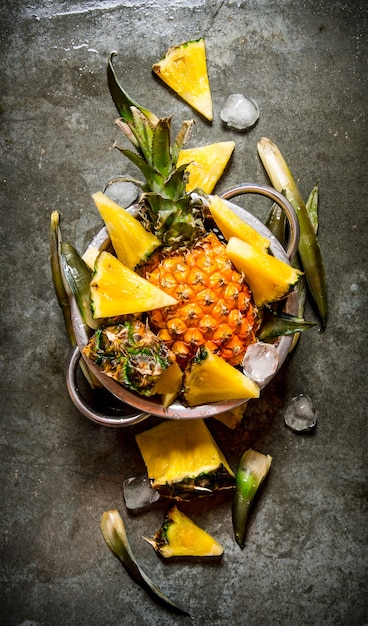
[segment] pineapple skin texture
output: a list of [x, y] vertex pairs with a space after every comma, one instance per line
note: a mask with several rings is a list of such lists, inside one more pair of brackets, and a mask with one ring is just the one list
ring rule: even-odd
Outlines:
[[150, 314], [150, 322], [160, 338], [171, 347], [183, 371], [199, 347], [203, 345], [220, 356], [232, 365], [240, 365], [248, 345], [255, 342], [259, 322], [257, 309], [252, 300], [251, 294], [242, 274], [236, 271], [227, 255], [225, 245], [212, 233], [206, 237], [198, 240], [194, 248], [165, 257], [154, 256], [151, 263], [146, 266], [144, 274], [148, 281], [177, 300], [179, 305], [154, 311]]
[[209, 495], [219, 489], [232, 488], [234, 484], [234, 474], [224, 456], [214, 440], [203, 419], [196, 420], [169, 420], [161, 423], [157, 426], [136, 435], [136, 440], [146, 466], [148, 475], [152, 488], [157, 490], [162, 495], [179, 500], [189, 500], [194, 497]]

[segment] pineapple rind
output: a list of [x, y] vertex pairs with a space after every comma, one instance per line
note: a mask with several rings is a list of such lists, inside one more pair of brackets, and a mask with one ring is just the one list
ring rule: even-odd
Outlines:
[[209, 121], [213, 120], [212, 98], [211, 97], [207, 68], [205, 42], [204, 38], [190, 41], [171, 47], [161, 59], [156, 63], [152, 67], [153, 72], [157, 75], [186, 102], [195, 110]]
[[218, 489], [234, 487], [234, 474], [203, 420], [170, 420], [136, 435], [136, 440], [147, 468], [147, 472], [153, 488], [157, 490], [165, 496], [180, 499], [189, 499], [196, 495], [207, 495]]
[[152, 540], [147, 540], [161, 556], [165, 558], [190, 556], [205, 557], [219, 556], [223, 554], [223, 547], [208, 533], [182, 512], [174, 505], [169, 511], [166, 516], [163, 524]]
[[280, 300], [288, 294], [295, 285], [303, 273], [299, 270], [294, 268], [283, 261], [269, 254], [266, 254], [244, 241], [236, 237], [231, 237], [226, 248], [228, 255], [238, 270], [244, 273], [246, 281], [252, 292], [255, 303], [259, 308], [266, 304]]

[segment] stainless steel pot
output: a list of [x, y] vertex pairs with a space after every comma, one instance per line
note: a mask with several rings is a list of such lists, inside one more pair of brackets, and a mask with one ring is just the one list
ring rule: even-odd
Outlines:
[[[89, 419], [99, 424], [115, 427], [128, 426], [142, 421], [150, 415], [172, 419], [194, 419], [214, 416], [235, 408], [245, 402], [244, 400], [226, 401], [189, 408], [178, 401], [174, 402], [170, 407], [164, 408], [157, 397], [147, 398], [132, 392], [101, 372], [98, 367], [80, 353], [88, 340], [88, 335], [76, 303], [73, 299], [71, 303], [73, 327], [77, 341], [77, 346], [72, 353], [67, 367], [66, 378], [68, 391], [71, 399], [78, 410]], [[292, 206], [283, 195], [267, 185], [244, 183], [225, 191], [219, 195], [228, 202], [232, 210], [246, 222], [262, 234], [271, 239], [270, 252], [276, 257], [289, 264], [296, 253], [299, 240], [299, 226], [297, 217]], [[260, 220], [241, 207], [229, 201], [236, 196], [249, 193], [262, 195], [274, 200], [284, 211], [289, 222], [290, 236], [286, 252], [277, 239]], [[80, 392], [77, 381], [77, 370], [80, 358], [84, 358], [85, 363], [104, 388], [120, 401], [124, 412], [123, 416], [110, 415], [99, 412], [87, 403]], [[284, 336], [279, 338], [276, 344], [279, 358], [279, 364], [274, 376], [284, 363], [290, 348], [292, 337]], [[106, 229], [102, 228], [88, 245], [102, 249], [106, 249], [110, 242]], [[297, 315], [298, 301], [296, 293], [292, 292], [285, 301], [285, 311], [293, 315]]]

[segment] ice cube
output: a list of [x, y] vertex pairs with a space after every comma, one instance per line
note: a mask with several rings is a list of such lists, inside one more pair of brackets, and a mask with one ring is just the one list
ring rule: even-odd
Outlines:
[[265, 385], [267, 383], [277, 370], [279, 362], [278, 352], [276, 347], [272, 344], [261, 342], [257, 342], [248, 346], [242, 364], [244, 374], [261, 386]]
[[123, 494], [126, 506], [129, 509], [136, 509], [145, 507], [155, 502], [160, 498], [160, 494], [151, 487], [149, 480], [147, 476], [138, 476], [134, 477], [130, 477], [123, 482]]
[[133, 204], [138, 199], [139, 193], [139, 188], [133, 183], [128, 181], [123, 177], [119, 176], [110, 180], [106, 185], [104, 191], [105, 195], [118, 204], [122, 207], [126, 208]]
[[295, 432], [312, 432], [316, 426], [317, 421], [316, 419], [315, 410], [311, 398], [307, 395], [301, 394], [292, 398], [285, 408], [283, 416], [285, 424]]
[[230, 127], [240, 130], [245, 130], [255, 124], [259, 117], [259, 108], [257, 102], [251, 98], [247, 98], [242, 94], [231, 94], [228, 98], [220, 114], [222, 121]]

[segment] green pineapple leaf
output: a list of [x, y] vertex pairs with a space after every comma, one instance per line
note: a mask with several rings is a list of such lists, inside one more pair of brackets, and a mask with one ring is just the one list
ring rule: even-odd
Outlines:
[[165, 183], [164, 178], [139, 155], [131, 151], [132, 150], [125, 149], [116, 145], [115, 147], [139, 168], [147, 181], [140, 187], [145, 191], [160, 192]]
[[147, 109], [141, 106], [130, 97], [120, 84], [116, 76], [112, 61], [113, 57], [118, 53], [112, 52], [108, 55], [107, 74], [108, 85], [112, 98], [119, 113], [126, 122], [133, 122], [133, 115], [131, 109], [132, 106], [140, 110], [153, 124], [157, 123], [158, 119], [156, 115], [152, 113]]
[[152, 163], [156, 170], [158, 171], [166, 178], [168, 177], [173, 167], [170, 146], [170, 134], [171, 118], [161, 118], [158, 122], [153, 131], [152, 144]]
[[180, 152], [183, 148], [185, 144], [189, 137], [192, 127], [194, 124], [194, 120], [189, 120], [183, 122], [181, 127], [173, 143], [172, 150], [172, 161], [176, 164], [178, 160]]

